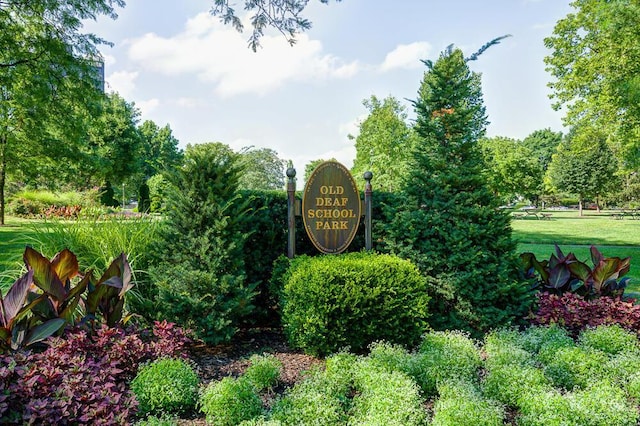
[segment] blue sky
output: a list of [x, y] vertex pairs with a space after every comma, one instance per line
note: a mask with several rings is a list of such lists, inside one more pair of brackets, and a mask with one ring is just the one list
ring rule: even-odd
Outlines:
[[350, 168], [355, 155], [354, 142], [348, 139], [347, 134], [357, 135], [357, 125], [368, 114], [361, 101], [373, 95], [383, 98], [391, 94], [407, 105], [409, 116], [414, 115], [407, 99], [415, 99], [425, 68], [420, 59], [435, 59], [446, 46], [453, 43], [469, 55], [491, 39], [506, 34], [513, 36], [485, 52], [470, 68], [482, 74], [484, 98], [490, 124], [487, 129], [488, 136], [504, 136], [521, 139], [537, 129], [562, 130], [561, 113], [552, 110], [543, 58], [550, 53], [544, 48], [543, 39], [551, 34], [555, 23], [570, 12], [569, 0], [345, 0], [324, 5], [317, 0], [311, 0], [305, 14], [313, 23], [313, 28], [299, 37], [296, 46], [290, 47], [279, 33], [270, 32], [262, 40], [263, 47], [256, 53], [247, 48], [248, 33], [241, 34], [209, 15], [212, 0], [129, 0], [115, 21], [105, 18], [86, 24], [85, 29], [113, 42], [114, 46], [100, 49], [105, 57], [107, 90], [117, 92], [141, 110], [143, 119], [150, 119], [162, 126], [169, 123], [182, 148], [189, 144], [220, 141], [237, 150], [247, 146], [273, 148], [284, 160], [292, 160], [300, 174], [309, 161], [334, 157]]

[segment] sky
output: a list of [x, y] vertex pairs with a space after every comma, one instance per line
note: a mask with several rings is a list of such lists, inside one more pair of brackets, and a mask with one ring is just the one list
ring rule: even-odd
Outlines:
[[[86, 23], [84, 31], [94, 33], [114, 44], [100, 48], [105, 60], [106, 91], [115, 91], [141, 111], [141, 120], [152, 120], [161, 127], [168, 124], [184, 149], [188, 144], [223, 142], [237, 151], [249, 147], [274, 149], [280, 158], [293, 161], [299, 175], [304, 172], [304, 166], [312, 160], [335, 158], [349, 168], [355, 157], [355, 142], [348, 135], [357, 136], [359, 123], [366, 118], [368, 112], [361, 102], [373, 95], [382, 98], [392, 95], [406, 105], [409, 118], [414, 117], [410, 101], [415, 99], [426, 68], [421, 59], [435, 60], [446, 47], [453, 44], [468, 55], [475, 52], [487, 41], [506, 34], [512, 35], [469, 64], [471, 69], [482, 74], [484, 100], [489, 121], [486, 135], [522, 139], [534, 131], [547, 128], [562, 132], [562, 111], [553, 111], [547, 85], [551, 78], [545, 70], [543, 58], [551, 53], [543, 45], [544, 38], [550, 36], [557, 21], [572, 11], [568, 0], [348, 0], [323, 4], [318, 0], [311, 0], [303, 15], [313, 23], [312, 29], [298, 36], [296, 45], [291, 47], [280, 33], [269, 30], [261, 41], [262, 46], [255, 54], [248, 46], [249, 32], [240, 33], [209, 14], [214, 0], [128, 0], [126, 7], [117, 9], [118, 19], [101, 18]], [[236, 0], [236, 10], [242, 12], [243, 0]]]

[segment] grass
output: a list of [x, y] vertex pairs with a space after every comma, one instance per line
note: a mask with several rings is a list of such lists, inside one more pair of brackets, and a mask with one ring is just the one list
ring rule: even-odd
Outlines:
[[0, 257], [0, 289], [6, 290], [20, 275], [23, 269], [22, 255], [26, 245], [30, 245], [49, 259], [62, 249], [67, 248], [77, 256], [81, 271], [92, 269], [99, 274], [103, 272], [115, 257], [122, 253], [126, 254], [135, 274], [137, 268], [142, 269], [139, 264], [148, 252], [148, 246], [156, 234], [159, 222], [148, 218], [134, 218], [114, 217], [107, 220], [94, 218], [77, 221], [52, 220], [48, 221], [7, 218], [6, 225], [0, 228], [0, 246], [2, 250]]
[[[518, 243], [518, 252], [533, 252], [538, 259], [547, 259], [554, 251], [554, 244], [559, 244], [564, 253], [573, 252], [582, 261], [590, 261], [589, 247], [594, 244], [606, 257], [631, 257], [631, 269], [627, 276], [631, 278], [629, 292], [640, 294], [640, 221], [627, 218], [620, 220], [611, 219], [611, 211], [596, 212], [586, 211], [584, 217], [579, 217], [577, 211], [564, 211], [548, 210], [552, 215], [550, 220], [537, 220], [533, 218], [512, 220], [513, 234]], [[0, 227], [0, 289], [8, 281], [17, 277], [6, 274], [17, 271], [22, 264], [21, 257], [29, 235], [34, 233], [34, 228], [44, 223], [38, 221], [8, 217], [5, 226]]]
[[7, 217], [5, 222], [5, 226], [0, 226], [0, 289], [4, 289], [15, 280], [23, 264], [22, 257], [29, 236], [33, 231], [31, 225], [35, 222], [30, 220]]
[[513, 236], [518, 242], [518, 252], [533, 252], [538, 259], [548, 259], [555, 250], [554, 244], [558, 244], [565, 254], [572, 252], [581, 260], [591, 264], [590, 257], [590, 246], [595, 245], [605, 257], [631, 257], [631, 270], [626, 276], [631, 277], [628, 293], [640, 293], [640, 220], [635, 220], [628, 218], [621, 220], [616, 220], [611, 217], [611, 211], [603, 211], [599, 213], [592, 211], [586, 211], [583, 217], [579, 217], [577, 211], [559, 211], [551, 210], [545, 212], [552, 213], [551, 220], [539, 220], [532, 218], [512, 220]]

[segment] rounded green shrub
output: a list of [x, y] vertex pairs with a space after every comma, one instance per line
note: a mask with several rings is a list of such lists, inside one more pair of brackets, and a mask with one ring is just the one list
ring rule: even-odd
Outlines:
[[258, 392], [273, 387], [279, 379], [282, 367], [282, 363], [273, 355], [264, 354], [266, 355], [253, 355], [250, 359], [250, 365], [242, 376], [251, 383]]
[[577, 347], [567, 347], [561, 348], [555, 352], [555, 356], [545, 366], [545, 373], [553, 382], [555, 386], [570, 390], [577, 388], [585, 389], [592, 382], [597, 379], [606, 377], [607, 373], [606, 369], [609, 364], [609, 358], [606, 353], [595, 349], [576, 346]]
[[263, 409], [261, 400], [254, 387], [249, 381], [242, 378], [238, 379], [227, 377], [219, 381], [211, 383], [205, 390], [200, 399], [200, 404], [201, 410], [206, 416], [206, 421], [210, 424], [222, 426], [233, 426], [239, 424], [240, 422], [250, 420], [261, 415]]
[[281, 298], [283, 324], [290, 343], [310, 354], [321, 355], [332, 353], [347, 347], [356, 352], [364, 351], [371, 342], [380, 340], [411, 346], [417, 344], [427, 327], [428, 308], [427, 281], [412, 263], [394, 256], [360, 252], [338, 256], [298, 257], [292, 261], [284, 283]]
[[375, 366], [369, 359], [363, 359], [354, 365], [353, 380], [355, 392], [351, 406], [349, 424], [358, 425], [396, 425], [400, 426], [423, 425], [426, 420], [426, 412], [423, 399], [418, 386], [413, 379], [401, 371], [389, 371]]
[[640, 348], [637, 337], [634, 333], [624, 329], [619, 325], [615, 324], [613, 325], [602, 325], [595, 328], [589, 328], [582, 331], [579, 337], [579, 342], [580, 346], [586, 347], [599, 350], [611, 355], [615, 355], [624, 351], [638, 351]]
[[183, 413], [193, 409], [198, 399], [198, 389], [199, 379], [193, 368], [184, 360], [178, 359], [163, 358], [141, 367], [131, 384], [131, 388], [139, 403], [139, 410], [140, 414], [155, 413]]
[[439, 397], [436, 401], [434, 407], [434, 415], [432, 421], [432, 426], [502, 426], [504, 423], [503, 419], [505, 415], [503, 407], [499, 404], [482, 396], [478, 389], [470, 382], [454, 380], [455, 381], [445, 381], [438, 385], [438, 389]]
[[480, 352], [475, 342], [469, 337], [468, 333], [457, 331], [449, 331], [445, 332], [432, 332], [425, 335], [412, 364], [412, 374], [423, 390], [428, 395], [434, 395], [438, 384], [445, 380], [456, 379], [461, 380], [474, 381], [482, 362]]
[[334, 382], [333, 378], [325, 376], [323, 372], [315, 372], [315, 374], [291, 388], [285, 394], [274, 403], [270, 415], [270, 421], [278, 421], [285, 425], [302, 425], [311, 424], [319, 426], [340, 426], [346, 424], [346, 415], [345, 402], [347, 398], [346, 389], [339, 383]]

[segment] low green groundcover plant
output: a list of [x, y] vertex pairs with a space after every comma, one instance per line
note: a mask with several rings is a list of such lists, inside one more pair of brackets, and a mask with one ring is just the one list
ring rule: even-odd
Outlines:
[[270, 389], [276, 384], [280, 376], [283, 365], [274, 355], [266, 354], [261, 355], [254, 355], [249, 358], [250, 365], [244, 373], [244, 378], [250, 382], [258, 392]]
[[[636, 402], [640, 394], [640, 350], [635, 334], [616, 326], [603, 326], [585, 330], [574, 341], [565, 330], [556, 325], [532, 327], [524, 331], [513, 329], [495, 330], [486, 336], [482, 346], [461, 332], [429, 332], [413, 352], [395, 344], [377, 341], [366, 356], [342, 351], [326, 358], [325, 369], [317, 368], [308, 373], [306, 378], [289, 389], [268, 407], [262, 405], [258, 391], [248, 378], [252, 373], [236, 378], [227, 378], [210, 385], [200, 403], [212, 424], [252, 426], [302, 425], [383, 425], [489, 426], [507, 424], [522, 426], [565, 425], [582, 426], [636, 425], [640, 418]], [[269, 356], [254, 357], [253, 366], [261, 365]]]
[[356, 352], [363, 352], [374, 341], [381, 340], [411, 346], [416, 345], [427, 327], [428, 305], [429, 298], [426, 291], [427, 284], [425, 279], [412, 263], [393, 256], [359, 252], [340, 256], [296, 257], [283, 277], [284, 284], [281, 296], [282, 319], [286, 333], [292, 345], [314, 355], [326, 355], [347, 347]]
[[131, 383], [131, 388], [136, 397], [140, 414], [180, 414], [189, 412], [194, 408], [198, 399], [198, 389], [199, 379], [192, 367], [183, 359], [161, 358], [141, 367], [136, 376]]
[[485, 397], [472, 383], [462, 380], [454, 380], [441, 383], [438, 387], [439, 397], [434, 406], [434, 415], [432, 421], [432, 426], [500, 426], [504, 424], [505, 411], [502, 405]]
[[187, 340], [183, 330], [163, 321], [155, 324], [152, 334], [142, 330], [101, 327], [91, 334], [84, 330], [76, 329], [67, 331], [60, 337], [50, 338], [47, 349], [41, 352], [16, 351], [0, 356], [0, 424], [66, 424], [83, 425], [106, 424], [128, 424], [137, 412], [137, 401], [127, 385], [133, 378], [140, 364], [159, 357], [178, 357], [184, 355], [184, 345]]
[[250, 420], [260, 415], [263, 409], [261, 399], [252, 384], [247, 379], [226, 377], [219, 381], [211, 383], [205, 390], [201, 396], [200, 401], [201, 410], [206, 416], [207, 423], [222, 426], [234, 426], [245, 420]]

